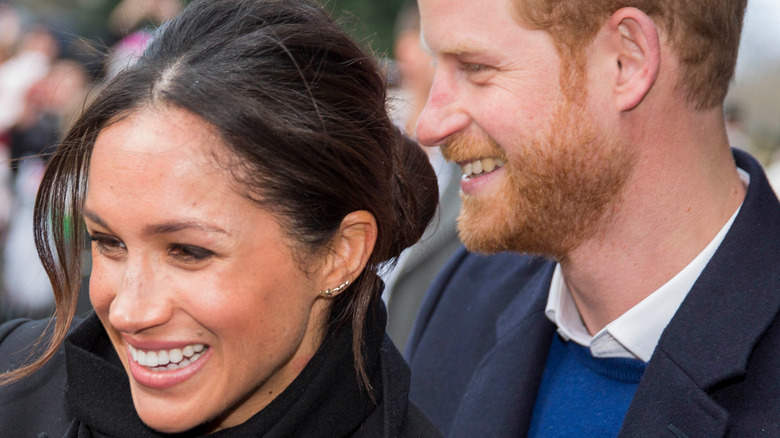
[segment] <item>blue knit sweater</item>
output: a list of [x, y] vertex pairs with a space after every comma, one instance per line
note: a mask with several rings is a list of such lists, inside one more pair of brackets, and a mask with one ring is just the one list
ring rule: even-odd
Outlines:
[[537, 396], [528, 437], [571, 437], [575, 438], [596, 437], [617, 437], [623, 420], [646, 366], [641, 360], [618, 358], [596, 358], [592, 356], [589, 349], [572, 342], [565, 342], [555, 333], [548, 355], [545, 369]]

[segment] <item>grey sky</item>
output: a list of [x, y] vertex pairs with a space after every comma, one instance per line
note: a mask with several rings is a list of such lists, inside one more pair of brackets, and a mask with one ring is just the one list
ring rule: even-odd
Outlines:
[[780, 66], [780, 0], [749, 0], [746, 15], [739, 58], [737, 68], [737, 80], [758, 74], [774, 66]]

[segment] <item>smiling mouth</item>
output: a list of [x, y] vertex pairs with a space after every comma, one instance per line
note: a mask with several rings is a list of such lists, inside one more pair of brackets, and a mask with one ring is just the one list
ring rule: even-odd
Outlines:
[[498, 158], [484, 158], [461, 164], [462, 178], [470, 178], [490, 173], [502, 167], [506, 164], [505, 160]]
[[147, 351], [135, 348], [131, 345], [128, 345], [132, 360], [149, 370], [159, 372], [180, 369], [188, 366], [196, 361], [207, 351], [209, 347], [203, 344], [192, 344], [182, 348], [178, 348], [167, 350], [163, 350]]

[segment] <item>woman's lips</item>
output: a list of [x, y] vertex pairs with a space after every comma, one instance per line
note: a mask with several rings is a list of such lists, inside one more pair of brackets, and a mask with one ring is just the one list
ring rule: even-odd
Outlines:
[[127, 344], [127, 356], [130, 372], [134, 380], [144, 386], [157, 389], [164, 389], [186, 381], [201, 369], [211, 356], [211, 350], [206, 344], [190, 344], [180, 348], [153, 350], [143, 350]]

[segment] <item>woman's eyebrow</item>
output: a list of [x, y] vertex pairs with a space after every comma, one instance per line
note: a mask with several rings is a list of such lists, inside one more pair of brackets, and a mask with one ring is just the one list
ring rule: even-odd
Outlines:
[[161, 234], [172, 233], [188, 229], [192, 229], [200, 231], [221, 233], [230, 236], [230, 233], [223, 229], [215, 226], [196, 221], [173, 221], [160, 224], [150, 225], [145, 228], [145, 233], [150, 234]]
[[100, 216], [93, 212], [85, 208], [82, 212], [83, 216], [84, 216], [93, 222], [100, 226], [110, 230], [110, 228]]
[[[150, 235], [172, 233], [188, 229], [192, 229], [200, 231], [221, 233], [230, 236], [230, 233], [223, 229], [215, 226], [192, 220], [188, 221], [172, 221], [159, 224], [149, 225], [144, 228], [144, 233]], [[85, 209], [83, 215], [96, 224], [109, 230], [112, 230], [101, 217], [92, 211]]]

